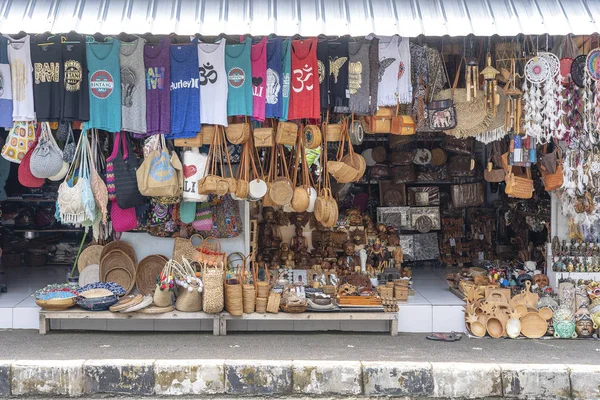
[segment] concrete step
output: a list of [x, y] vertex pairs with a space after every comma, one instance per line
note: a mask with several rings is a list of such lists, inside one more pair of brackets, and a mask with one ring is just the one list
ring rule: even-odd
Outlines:
[[0, 361], [0, 397], [65, 397], [146, 396], [208, 396], [227, 397], [266, 396], [355, 397], [466, 398], [569, 399], [600, 399], [600, 366], [564, 364], [516, 364], [428, 362], [281, 360], [108, 360], [28, 360]]

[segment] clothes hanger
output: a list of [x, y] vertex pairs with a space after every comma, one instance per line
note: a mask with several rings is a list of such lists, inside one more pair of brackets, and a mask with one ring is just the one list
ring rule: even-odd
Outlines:
[[120, 40], [122, 45], [133, 45], [137, 44], [132, 42], [134, 42], [138, 39], [140, 39], [140, 37], [136, 35], [132, 34], [128, 34], [124, 32], [121, 32], [120, 34], [115, 37]]
[[62, 35], [61, 36], [61, 44], [81, 44], [81, 40], [68, 40], [69, 35], [72, 36], [77, 36], [84, 37], [84, 36], [79, 34], [73, 30], [72, 30], [67, 33]]

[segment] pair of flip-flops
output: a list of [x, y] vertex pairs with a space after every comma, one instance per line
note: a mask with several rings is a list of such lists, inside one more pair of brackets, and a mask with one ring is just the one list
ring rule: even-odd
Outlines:
[[459, 341], [462, 337], [463, 336], [459, 334], [454, 332], [452, 332], [448, 334], [442, 333], [434, 333], [426, 337], [429, 340], [451, 342]]

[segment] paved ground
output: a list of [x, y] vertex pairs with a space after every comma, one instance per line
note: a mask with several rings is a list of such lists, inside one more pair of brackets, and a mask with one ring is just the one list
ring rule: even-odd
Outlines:
[[365, 334], [361, 333], [232, 333], [224, 337], [215, 337], [207, 333], [153, 333], [67, 332], [53, 331], [43, 337], [35, 331], [17, 330], [13, 331], [0, 331], [0, 359], [12, 360], [67, 359], [256, 359], [279, 360], [338, 360], [393, 361], [460, 362], [513, 363], [600, 364], [600, 341], [591, 339], [569, 340], [545, 339], [536, 340], [524, 339], [517, 340], [503, 339], [470, 339], [464, 336], [461, 341], [452, 343], [434, 342], [425, 339], [425, 334], [401, 334], [395, 338], [382, 333]]

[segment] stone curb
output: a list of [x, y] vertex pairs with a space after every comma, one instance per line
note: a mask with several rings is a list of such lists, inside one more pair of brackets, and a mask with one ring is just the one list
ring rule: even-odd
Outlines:
[[587, 399], [600, 399], [600, 365], [452, 363], [329, 361], [295, 360], [98, 360], [18, 361], [0, 360], [0, 397], [53, 397], [106, 396], [125, 395], [137, 397], [148, 396], [216, 396], [223, 395], [232, 397], [301, 395], [308, 396], [348, 396], [432, 398]]

